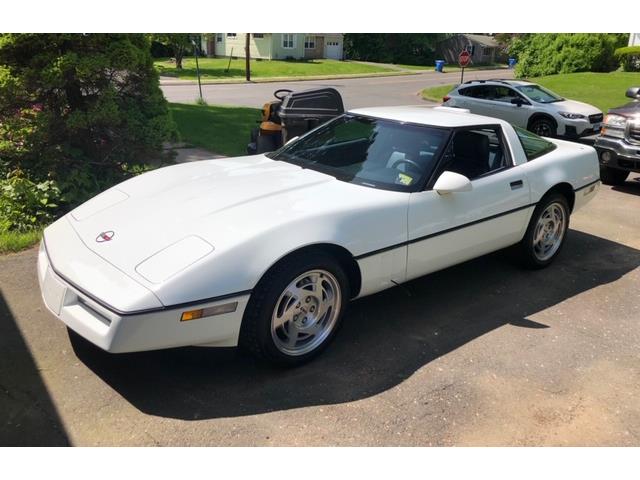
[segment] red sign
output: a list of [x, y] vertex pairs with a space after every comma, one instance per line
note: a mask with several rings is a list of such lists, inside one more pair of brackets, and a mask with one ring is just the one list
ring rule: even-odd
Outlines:
[[460, 67], [464, 67], [468, 66], [471, 61], [471, 55], [468, 51], [464, 50], [459, 54], [458, 60], [459, 64]]

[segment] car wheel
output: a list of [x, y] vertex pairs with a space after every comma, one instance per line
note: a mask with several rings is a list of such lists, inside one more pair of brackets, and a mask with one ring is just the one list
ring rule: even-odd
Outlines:
[[556, 193], [545, 196], [535, 209], [524, 237], [519, 245], [522, 261], [526, 267], [537, 269], [547, 267], [559, 253], [564, 242], [568, 228], [570, 215], [568, 202], [564, 195]]
[[628, 172], [623, 170], [618, 169], [604, 166], [600, 166], [600, 177], [602, 182], [607, 185], [623, 185], [628, 177]]
[[337, 330], [349, 299], [349, 284], [346, 274], [338, 261], [329, 255], [319, 252], [311, 252], [286, 259], [266, 274], [253, 291], [243, 319], [239, 342], [240, 347], [260, 358], [285, 366], [296, 366], [311, 360], [327, 347]]
[[556, 126], [553, 121], [547, 118], [542, 117], [534, 120], [529, 126], [529, 130], [538, 135], [544, 137], [554, 137], [556, 134]]

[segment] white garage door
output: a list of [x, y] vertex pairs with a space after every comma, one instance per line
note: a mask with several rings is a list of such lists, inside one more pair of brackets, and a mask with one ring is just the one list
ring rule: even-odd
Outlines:
[[327, 40], [325, 43], [325, 57], [331, 59], [342, 60], [342, 45], [340, 41], [334, 40]]

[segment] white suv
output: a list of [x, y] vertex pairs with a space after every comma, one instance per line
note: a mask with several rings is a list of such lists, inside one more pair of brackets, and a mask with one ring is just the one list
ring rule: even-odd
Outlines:
[[581, 102], [565, 99], [533, 82], [512, 80], [472, 80], [459, 85], [443, 98], [443, 105], [468, 109], [473, 113], [503, 119], [515, 125], [529, 130], [541, 136], [549, 137], [562, 136], [570, 138], [576, 138], [599, 133], [604, 114], [594, 106]]

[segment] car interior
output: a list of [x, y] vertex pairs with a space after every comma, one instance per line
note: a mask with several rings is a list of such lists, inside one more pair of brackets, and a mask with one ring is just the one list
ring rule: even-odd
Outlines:
[[481, 129], [477, 130], [463, 130], [456, 132], [450, 147], [444, 169], [463, 175], [471, 180], [503, 168], [507, 166], [507, 159], [496, 130], [492, 129]]

